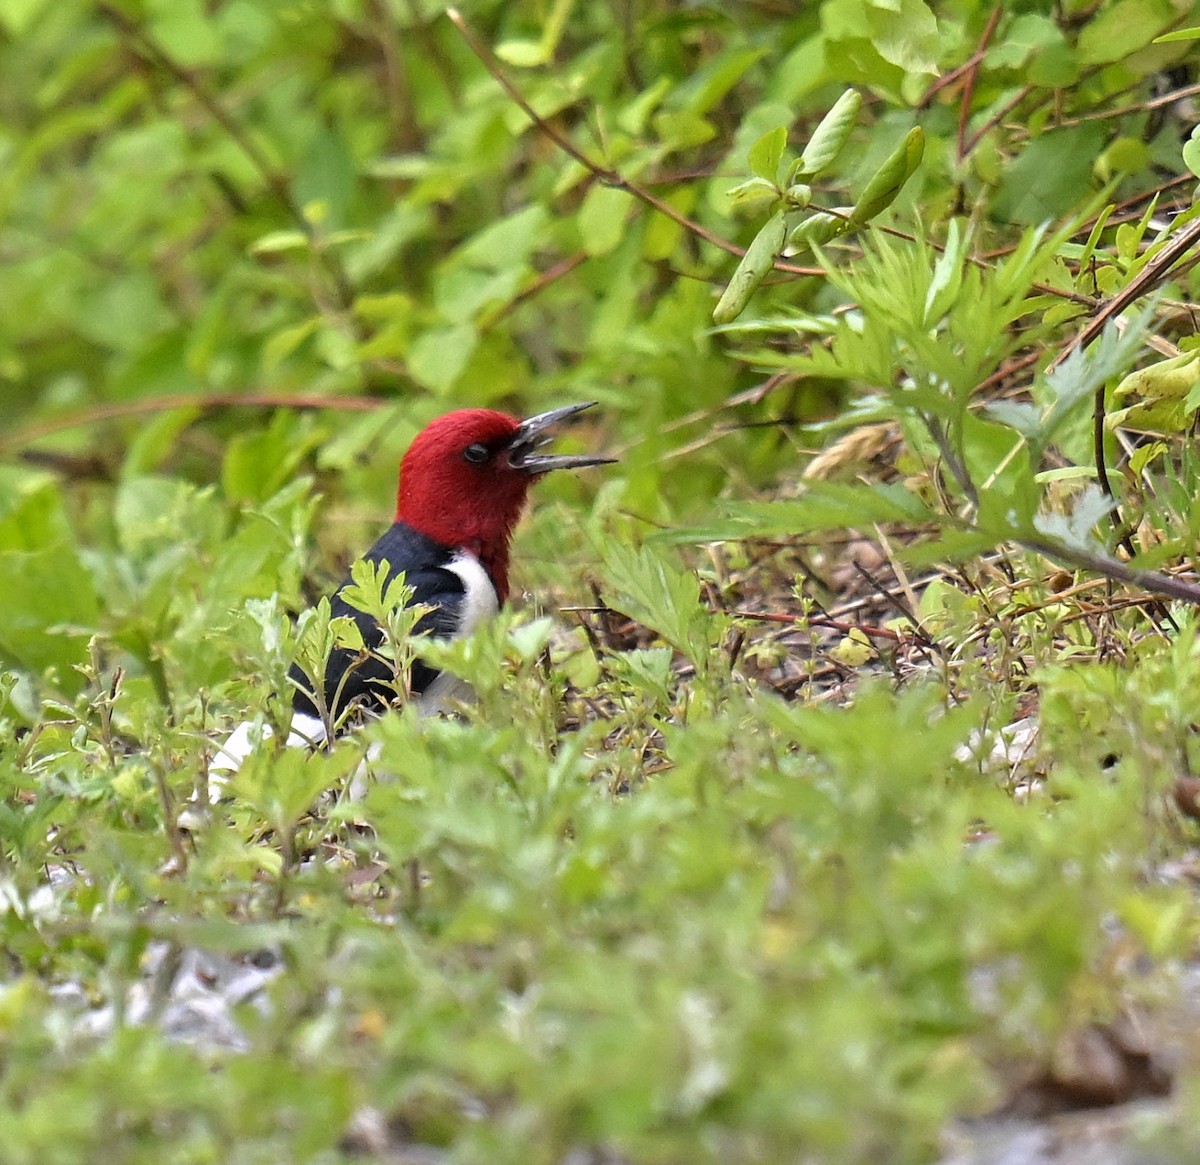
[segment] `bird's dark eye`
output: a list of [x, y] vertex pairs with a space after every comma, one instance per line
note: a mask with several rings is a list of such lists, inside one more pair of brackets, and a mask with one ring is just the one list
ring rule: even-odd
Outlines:
[[481, 464], [487, 461], [490, 455], [488, 448], [483, 443], [473, 443], [465, 449], [463, 455], [466, 461], [476, 464]]

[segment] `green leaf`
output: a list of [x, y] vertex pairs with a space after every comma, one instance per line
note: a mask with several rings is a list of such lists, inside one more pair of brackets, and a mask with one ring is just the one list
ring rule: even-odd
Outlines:
[[766, 132], [754, 143], [749, 152], [748, 161], [750, 170], [753, 174], [767, 182], [774, 184], [778, 179], [778, 173], [783, 154], [787, 144], [788, 130], [786, 126], [779, 126]]
[[1118, 399], [1127, 396], [1138, 396], [1148, 401], [1156, 401], [1185, 397], [1200, 384], [1200, 349], [1192, 349], [1177, 356], [1159, 361], [1127, 375], [1113, 391], [1113, 398]]
[[926, 326], [932, 327], [940, 321], [959, 297], [963, 281], [963, 268], [969, 243], [969, 232], [962, 230], [959, 219], [952, 219], [949, 225], [945, 245], [935, 264], [932, 277], [925, 297], [924, 320]]
[[307, 233], [294, 229], [283, 229], [270, 232], [262, 236], [249, 245], [248, 252], [255, 255], [265, 255], [281, 253], [291, 250], [306, 250], [311, 246], [311, 240]]
[[229, 442], [221, 472], [222, 488], [229, 499], [239, 502], [263, 502], [284, 487], [296, 473], [303, 459], [321, 442], [322, 434], [311, 425], [296, 415], [278, 411], [264, 430], [241, 433]]
[[46, 7], [50, 0], [0, 0], [0, 21], [11, 35], [18, 36], [25, 32], [42, 10]]
[[1192, 131], [1182, 149], [1182, 158], [1189, 171], [1200, 178], [1200, 126], [1196, 126]]
[[589, 188], [578, 214], [580, 236], [585, 250], [591, 256], [605, 255], [615, 250], [626, 234], [626, 224], [631, 211], [631, 201], [629, 195], [615, 187], [597, 183]]
[[359, 559], [352, 564], [350, 575], [351, 580], [341, 591], [341, 597], [350, 606], [373, 617], [375, 621], [382, 624], [399, 608], [405, 607], [413, 595], [413, 589], [407, 585], [403, 571], [393, 572], [389, 563]]
[[860, 226], [869, 221], [892, 203], [903, 187], [919, 166], [924, 152], [924, 130], [919, 126], [914, 126], [899, 145], [872, 177], [851, 212], [850, 217], [852, 225]]
[[545, 64], [551, 60], [558, 46], [566, 23], [574, 6], [574, 0], [556, 0], [544, 24], [540, 38], [536, 41], [517, 39], [501, 42], [494, 51], [501, 60], [516, 67], [530, 68]]
[[1172, 43], [1200, 39], [1200, 27], [1188, 27], [1190, 28], [1178, 29], [1155, 37], [1152, 43], [1158, 44], [1165, 43]]
[[862, 485], [831, 482], [805, 481], [801, 498], [795, 500], [728, 504], [723, 511], [732, 518], [747, 520], [758, 537], [775, 537], [843, 527], [860, 527], [889, 522], [935, 522], [938, 516], [913, 494], [899, 485]]
[[139, 476], [156, 471], [176, 447], [181, 434], [191, 427], [203, 414], [198, 406], [166, 410], [158, 417], [149, 420], [131, 442], [122, 469], [122, 476]]
[[210, 65], [221, 59], [222, 42], [216, 23], [208, 14], [199, 0], [177, 0], [169, 5], [152, 6], [153, 17], [150, 23], [150, 35], [175, 60], [184, 65], [194, 67]]
[[874, 46], [884, 59], [911, 74], [935, 74], [937, 70], [937, 54], [940, 44], [937, 22], [931, 9], [923, 0], [869, 0], [866, 6]]
[[843, 93], [817, 126], [802, 153], [796, 179], [810, 179], [824, 173], [838, 158], [848, 141], [856, 123], [862, 102], [861, 94], [856, 90], [851, 89]]
[[62, 494], [56, 482], [47, 475], [23, 473], [13, 467], [0, 466], [0, 550], [38, 550], [74, 541], [75, 535], [63, 504]]
[[699, 582], [694, 575], [679, 570], [669, 563], [661, 553], [647, 546], [637, 549], [610, 538], [604, 545], [603, 576], [609, 604], [655, 631], [691, 660], [701, 671], [707, 667], [712, 620], [699, 605]]
[[849, 218], [850, 208], [838, 208], [840, 213], [817, 212], [806, 217], [793, 229], [788, 239], [788, 245], [793, 249], [793, 255], [799, 255], [806, 251], [817, 249], [853, 228]]
[[756, 177], [738, 184], [727, 191], [726, 196], [730, 203], [736, 205], [752, 201], [760, 201], [777, 198], [780, 194], [774, 183], [765, 179]]
[[772, 268], [785, 242], [787, 234], [786, 212], [780, 211], [771, 217], [758, 232], [735, 270], [726, 289], [713, 312], [713, 321], [718, 324], [726, 324], [737, 318], [748, 302], [751, 296]]
[[321, 324], [321, 317], [313, 316], [298, 324], [292, 325], [270, 336], [263, 345], [262, 358], [264, 368], [268, 371], [273, 371], [293, 354], [311, 337], [316, 333]]
[[495, 54], [501, 61], [518, 68], [533, 68], [546, 63], [550, 54], [549, 49], [539, 41], [524, 39], [513, 39], [501, 42], [494, 47]]
[[415, 379], [439, 393], [449, 389], [465, 369], [478, 342], [478, 334], [472, 324], [463, 324], [428, 330], [421, 334], [409, 350], [408, 368]]
[[1095, 534], [1095, 527], [1112, 512], [1115, 502], [1097, 485], [1090, 485], [1079, 495], [1069, 515], [1043, 513], [1037, 516], [1034, 523], [1036, 530], [1057, 540], [1070, 549], [1091, 554], [1100, 549], [1100, 544]]
[[5, 613], [0, 629], [0, 657], [36, 675], [48, 667], [56, 670], [58, 684], [68, 691], [78, 690], [82, 681], [71, 669], [87, 660], [87, 640], [99, 630], [101, 604], [93, 579], [75, 547], [63, 542], [34, 551], [0, 550], [0, 609]]
[[1027, 402], [1021, 402], [1000, 400], [988, 403], [984, 408], [985, 414], [1030, 439], [1041, 437], [1043, 428], [1042, 414], [1037, 406]]

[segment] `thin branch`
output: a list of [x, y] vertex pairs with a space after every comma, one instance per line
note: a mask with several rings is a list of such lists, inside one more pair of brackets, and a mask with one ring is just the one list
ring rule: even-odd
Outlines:
[[539, 295], [544, 289], [568, 274], [586, 261], [588, 257], [585, 252], [578, 252], [560, 260], [538, 275], [530, 285], [516, 294], [501, 307], [496, 314], [487, 320], [487, 324], [491, 326], [505, 318], [525, 303]]
[[982, 137], [1002, 121], [1005, 117], [1022, 103], [1034, 90], [1032, 86], [1027, 86], [983, 123], [967, 141], [964, 147], [964, 157], [972, 153]]
[[313, 245], [313, 253], [319, 254], [336, 287], [341, 307], [346, 309], [353, 303], [354, 293], [337, 257], [316, 249], [316, 232], [292, 194], [285, 179], [274, 167], [255, 141], [209, 90], [199, 76], [178, 63], [142, 28], [114, 5], [102, 2], [98, 6], [99, 12], [115, 25], [135, 53], [171, 76], [184, 87], [248, 158], [273, 195], [284, 208], [297, 227]]
[[951, 445], [948, 437], [938, 419], [924, 412], [919, 412], [920, 418], [933, 439], [944, 461], [959, 487], [975, 512], [979, 512], [979, 497], [973, 480], [966, 466]]
[[1127, 115], [1144, 112], [1176, 103], [1200, 94], [1200, 83], [1187, 85], [1163, 94], [1155, 98], [1110, 110], [1104, 110], [1061, 119], [1057, 125], [1062, 128], [1075, 126], [1096, 120], [1115, 121]]
[[1200, 606], [1200, 586], [1160, 572], [1142, 570], [1105, 555], [1089, 552], [1046, 540], [1024, 537], [1018, 540], [1027, 548], [1063, 565], [1087, 570], [1115, 581], [1139, 587], [1155, 595]]
[[1100, 335], [1109, 320], [1119, 315], [1133, 303], [1165, 280], [1172, 267], [1190, 250], [1200, 242], [1200, 218], [1189, 223], [1154, 256], [1124, 288], [1105, 303], [1087, 325], [1054, 359], [1047, 368], [1047, 372], [1053, 371], [1077, 349], [1086, 347]]
[[923, 639], [917, 632], [903, 633], [887, 628], [865, 624], [848, 622], [813, 613], [793, 615], [780, 613], [758, 612], [735, 609], [727, 613], [734, 617], [752, 621], [773, 623], [787, 626], [800, 624], [834, 630], [846, 634], [859, 632], [865, 636], [898, 643], [914, 641], [924, 643]]
[[969, 77], [984, 57], [989, 42], [1003, 10], [1003, 5], [998, 5], [993, 11], [978, 45], [971, 57], [940, 77], [931, 84], [917, 102], [917, 109], [925, 109], [931, 104], [934, 97], [943, 90], [951, 87], [964, 77]]
[[403, 55], [399, 48], [394, 18], [385, 0], [372, 0], [368, 13], [369, 27], [379, 47], [382, 59], [385, 90], [395, 135], [394, 140], [399, 150], [414, 153], [422, 145], [422, 136], [416, 113], [412, 84]]
[[[956, 146], [958, 162], [961, 164], [971, 150], [968, 146], [967, 132], [972, 98], [979, 65], [982, 61], [1005, 6], [997, 5], [993, 10], [982, 34], [977, 48], [968, 63], [960, 104]], [[978, 135], [970, 138], [970, 148], [979, 141]]]
[[[701, 224], [683, 214], [644, 186], [624, 177], [617, 171], [602, 165], [574, 145], [569, 138], [539, 115], [503, 71], [492, 53], [475, 34], [458, 9], [451, 7], [446, 9], [447, 15], [487, 71], [539, 131], [601, 183], [620, 190], [662, 214], [693, 235], [726, 252], [741, 257], [746, 253], [744, 249], [710, 231]], [[793, 274], [811, 274], [811, 270], [776, 260], [773, 269]]]
[[56, 433], [89, 426], [95, 423], [124, 417], [189, 408], [205, 411], [218, 408], [242, 407], [282, 408], [347, 411], [371, 411], [394, 404], [394, 400], [360, 396], [330, 397], [280, 393], [239, 394], [235, 393], [216, 393], [207, 395], [172, 394], [139, 400], [106, 404], [51, 419], [0, 437], [0, 450], [19, 449], [31, 442]]

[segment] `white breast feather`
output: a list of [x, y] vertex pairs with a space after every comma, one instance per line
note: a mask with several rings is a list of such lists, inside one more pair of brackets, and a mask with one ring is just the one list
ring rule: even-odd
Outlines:
[[460, 605], [460, 624], [453, 638], [469, 635], [483, 622], [494, 617], [499, 611], [499, 600], [495, 589], [486, 571], [475, 556], [461, 550], [444, 567], [458, 576], [463, 582], [465, 591]]
[[[484, 622], [498, 614], [499, 604], [497, 593], [487, 573], [477, 558], [461, 549], [445, 567], [459, 577], [464, 585], [464, 594], [460, 602], [458, 627], [452, 638], [459, 638], [470, 634]], [[447, 672], [441, 672], [418, 699], [418, 705], [421, 715], [427, 716], [450, 710], [455, 702], [470, 700], [473, 694], [470, 685]]]

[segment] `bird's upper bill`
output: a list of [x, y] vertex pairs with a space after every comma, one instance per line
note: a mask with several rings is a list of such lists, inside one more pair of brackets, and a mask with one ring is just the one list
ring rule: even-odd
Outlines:
[[556, 469], [577, 468], [614, 463], [616, 458], [592, 455], [567, 455], [543, 454], [536, 451], [553, 440], [553, 435], [547, 431], [560, 422], [594, 406], [598, 402], [592, 401], [552, 409], [521, 421], [516, 431], [505, 446], [505, 453], [509, 467], [535, 476]]

